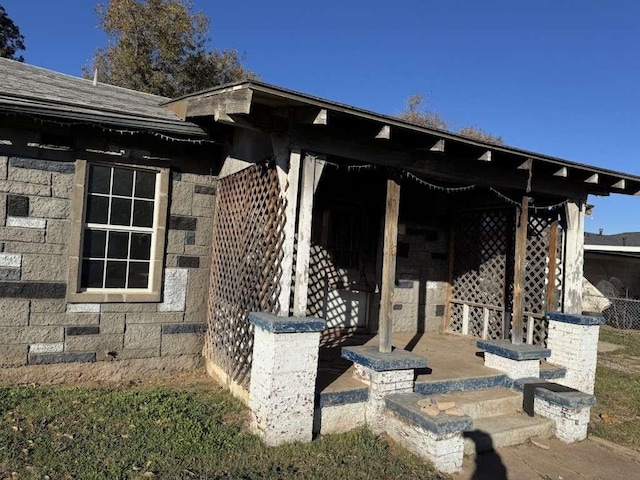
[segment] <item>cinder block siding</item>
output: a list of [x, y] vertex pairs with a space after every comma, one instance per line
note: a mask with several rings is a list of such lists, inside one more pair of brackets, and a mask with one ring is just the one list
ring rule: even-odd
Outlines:
[[436, 332], [441, 331], [443, 327], [446, 297], [449, 239], [449, 232], [445, 228], [433, 226], [401, 225], [398, 237], [398, 253], [396, 267], [396, 284], [393, 296], [392, 320], [395, 331], [413, 332], [417, 331]]
[[156, 303], [115, 303], [89, 304], [67, 303], [66, 296], [69, 256], [75, 163], [0, 156], [0, 365], [15, 365], [140, 358], [186, 354], [199, 354], [202, 349], [206, 315], [211, 248], [213, 210], [215, 201], [215, 178], [207, 175], [172, 172], [167, 237], [164, 261], [162, 302]]

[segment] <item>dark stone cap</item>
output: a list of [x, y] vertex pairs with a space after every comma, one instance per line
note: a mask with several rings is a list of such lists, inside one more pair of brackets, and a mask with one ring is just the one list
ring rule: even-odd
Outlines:
[[570, 408], [579, 408], [596, 405], [596, 397], [590, 394], [578, 391], [556, 392], [543, 387], [537, 387], [535, 390], [535, 397], [548, 401], [550, 403]]
[[377, 346], [355, 346], [353, 347], [343, 347], [341, 351], [341, 356], [346, 359], [376, 371], [382, 371], [405, 370], [428, 367], [426, 358], [404, 350], [397, 349], [389, 353], [380, 353]]
[[393, 394], [385, 397], [386, 407], [397, 415], [422, 428], [438, 434], [447, 434], [466, 431], [473, 429], [473, 421], [468, 415], [458, 416], [447, 415], [443, 412], [434, 417], [429, 416], [422, 412], [421, 407], [417, 404], [418, 400], [426, 398], [425, 396], [414, 393], [404, 393], [400, 394]]
[[548, 349], [528, 344], [516, 345], [512, 344], [509, 340], [479, 340], [477, 343], [477, 347], [489, 353], [514, 360], [530, 360], [541, 359], [549, 357], [552, 352]]
[[602, 325], [606, 322], [605, 318], [601, 315], [585, 315], [569, 314], [557, 312], [546, 312], [545, 317], [550, 320], [579, 325], [591, 326], [598, 325]]
[[250, 323], [266, 331], [273, 333], [295, 333], [320, 332], [324, 330], [326, 326], [326, 321], [320, 318], [308, 317], [279, 317], [269, 313], [259, 312], [250, 312], [249, 317]]

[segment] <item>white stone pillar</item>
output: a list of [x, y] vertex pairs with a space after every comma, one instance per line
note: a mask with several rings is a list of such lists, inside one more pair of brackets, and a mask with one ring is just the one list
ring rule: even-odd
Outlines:
[[574, 315], [549, 311], [546, 316], [549, 320], [547, 346], [551, 351], [551, 355], [547, 358], [550, 363], [565, 367], [567, 371], [565, 377], [556, 380], [556, 382], [586, 393], [592, 394], [594, 390], [595, 376], [597, 360], [597, 350], [600, 325], [605, 323], [604, 317], [598, 316]]
[[365, 410], [365, 420], [374, 433], [381, 433], [383, 429], [385, 402], [385, 397], [392, 394], [413, 392], [415, 375], [415, 369], [427, 368], [427, 359], [407, 351], [397, 349], [389, 353], [380, 352], [376, 346], [359, 346], [355, 347], [343, 347], [341, 357], [354, 362], [354, 377], [361, 381], [369, 386], [369, 395]]
[[536, 377], [540, 377], [540, 363], [541, 359], [547, 358], [550, 354], [549, 350], [542, 347], [532, 345], [524, 344], [519, 345], [513, 344], [508, 340], [481, 340], [477, 342], [477, 347], [485, 351], [484, 358], [484, 366], [504, 372], [510, 379], [516, 379]]
[[565, 235], [563, 296], [563, 312], [578, 315], [582, 314], [582, 295], [584, 256], [584, 224], [585, 206], [583, 202], [569, 202], [566, 206], [566, 211], [567, 227]]
[[265, 313], [250, 313], [249, 321], [255, 326], [253, 356], [249, 397], [249, 407], [251, 411], [251, 428], [269, 447], [291, 442], [310, 442], [312, 438], [316, 381], [318, 366], [318, 356], [320, 333], [327, 326], [323, 319], [304, 317], [291, 317], [285, 318]]

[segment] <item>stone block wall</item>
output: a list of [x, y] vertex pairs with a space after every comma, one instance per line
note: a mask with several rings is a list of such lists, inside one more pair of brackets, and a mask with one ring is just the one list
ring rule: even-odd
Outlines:
[[449, 240], [449, 232], [442, 227], [399, 224], [398, 249], [396, 261], [396, 284], [393, 297], [392, 323], [395, 331], [414, 332], [418, 331], [437, 332], [442, 330], [444, 321], [446, 296]]
[[164, 261], [162, 302], [156, 303], [67, 303], [66, 298], [73, 195], [75, 163], [24, 158], [0, 156], [0, 365], [5, 366], [126, 359], [201, 353], [206, 322], [213, 212], [216, 190], [213, 176], [172, 172], [169, 217]]

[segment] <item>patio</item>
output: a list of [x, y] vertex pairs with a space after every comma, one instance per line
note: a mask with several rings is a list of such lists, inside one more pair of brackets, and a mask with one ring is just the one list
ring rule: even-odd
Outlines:
[[[417, 373], [415, 390], [425, 394], [442, 393], [448, 391], [455, 383], [457, 389], [468, 390], [479, 388], [488, 388], [502, 383], [506, 377], [503, 373], [484, 366], [483, 352], [476, 347], [476, 338], [454, 334], [416, 333], [393, 333], [393, 347], [406, 350], [427, 358], [428, 368]], [[316, 392], [319, 397], [325, 394], [339, 393], [366, 388], [365, 384], [353, 377], [353, 363], [340, 357], [340, 351], [343, 346], [366, 345], [378, 345], [379, 336], [357, 331], [333, 343], [325, 339], [325, 347], [320, 349], [319, 367]], [[556, 378], [562, 374], [563, 368], [541, 361], [541, 378]]]

